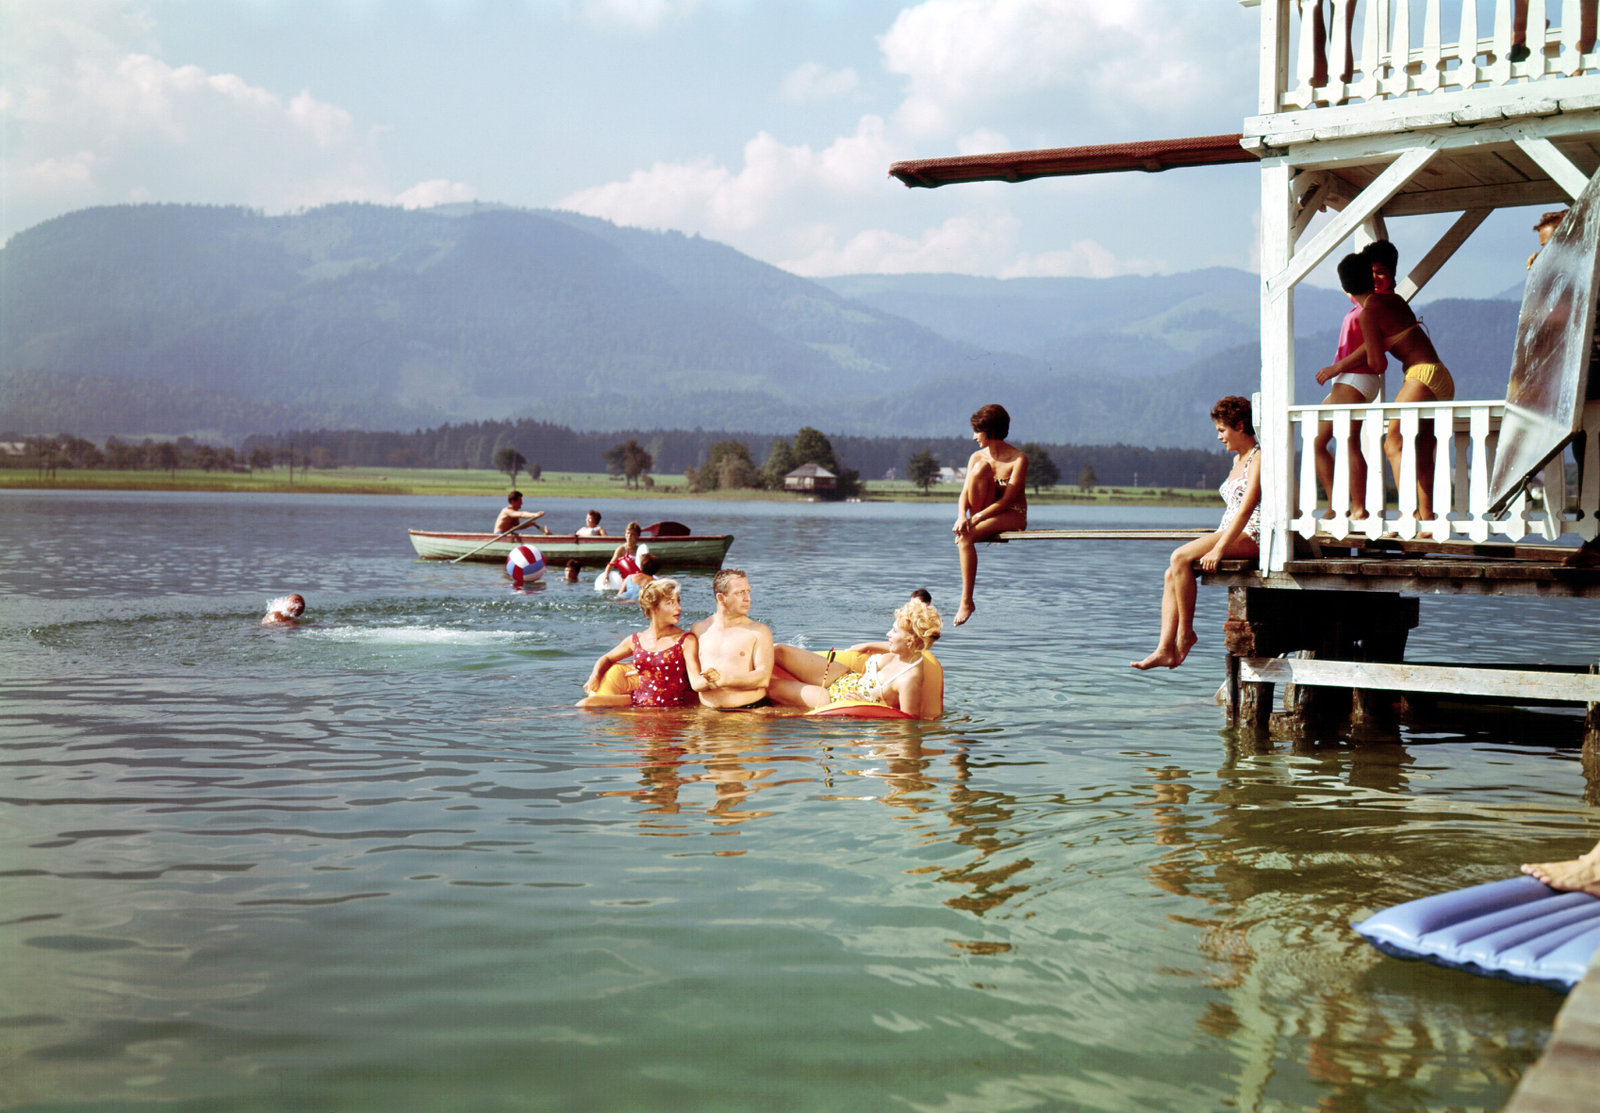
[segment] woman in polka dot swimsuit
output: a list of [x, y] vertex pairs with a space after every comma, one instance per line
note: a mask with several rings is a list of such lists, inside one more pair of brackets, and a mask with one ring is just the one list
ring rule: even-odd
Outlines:
[[[698, 692], [719, 682], [716, 669], [700, 670], [697, 638], [678, 626], [681, 609], [678, 583], [670, 579], [653, 579], [642, 586], [638, 602], [651, 624], [647, 630], [631, 635], [598, 660], [583, 688], [587, 694], [578, 706], [632, 706], [638, 708], [699, 707]], [[638, 675], [638, 685], [627, 695], [597, 694], [604, 674], [611, 666], [631, 657]]]

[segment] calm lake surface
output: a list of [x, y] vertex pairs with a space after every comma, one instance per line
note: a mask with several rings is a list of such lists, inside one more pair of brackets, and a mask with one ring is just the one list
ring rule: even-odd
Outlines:
[[[1398, 900], [1511, 875], [1519, 861], [1569, 855], [1593, 845], [1600, 811], [1586, 806], [1571, 717], [1504, 713], [1394, 739], [1253, 753], [1230, 745], [1216, 702], [1225, 593], [1201, 589], [1198, 648], [1182, 670], [1145, 676], [1126, 667], [1153, 647], [1166, 543], [1013, 544], [982, 549], [977, 617], [942, 641], [949, 715], [929, 726], [700, 713], [591, 713], [572, 708], [593, 659], [641, 623], [637, 608], [558, 581], [516, 593], [497, 566], [419, 562], [404, 528], [485, 528], [497, 499], [0, 492], [0, 650], [5, 774], [0, 811], [0, 1106], [15, 1110], [396, 1111], [1329, 1110], [1498, 1109], [1540, 1050], [1562, 998], [1553, 991], [1382, 957], [1347, 925]], [[947, 616], [958, 599], [950, 506], [601, 502], [608, 527], [666, 516], [737, 536], [728, 563], [750, 571], [757, 616], [783, 641], [824, 648], [880, 635], [911, 586], [927, 586]], [[1593, 614], [1579, 605], [1424, 599], [1414, 659], [1593, 661]], [[1036, 527], [1211, 525], [1215, 512], [1035, 508]], [[307, 626], [260, 629], [267, 599], [291, 590], [308, 597]], [[685, 616], [710, 610], [710, 573], [685, 573]], [[583, 504], [533, 501], [559, 529], [579, 525]]]

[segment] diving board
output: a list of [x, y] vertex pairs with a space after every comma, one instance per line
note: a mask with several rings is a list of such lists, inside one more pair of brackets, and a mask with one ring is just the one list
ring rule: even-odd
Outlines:
[[1000, 533], [992, 540], [1005, 541], [1057, 540], [1139, 540], [1184, 541], [1191, 540], [1213, 533], [1214, 529], [1135, 529], [1043, 529], [1008, 531]]

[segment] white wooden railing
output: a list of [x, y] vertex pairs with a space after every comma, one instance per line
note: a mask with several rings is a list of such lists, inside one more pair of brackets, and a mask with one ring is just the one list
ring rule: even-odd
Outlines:
[[[1583, 9], [1588, 8], [1592, 25], [1596, 0], [1528, 0], [1526, 30], [1527, 59], [1513, 63], [1513, 0], [1494, 0], [1487, 26], [1480, 22], [1478, 0], [1331, 0], [1332, 14], [1326, 28], [1326, 82], [1313, 87], [1316, 65], [1310, 0], [1262, 0], [1268, 7], [1263, 24], [1263, 66], [1260, 111], [1265, 114], [1360, 101], [1386, 100], [1411, 95], [1499, 86], [1600, 71], [1600, 52], [1593, 43], [1584, 43]], [[1444, 12], [1447, 7], [1460, 18], [1450, 20], [1454, 41], [1444, 42]], [[1343, 80], [1347, 45], [1354, 65], [1348, 81]]]
[[[1289, 529], [1303, 537], [1331, 540], [1392, 535], [1407, 539], [1519, 542], [1531, 535], [1552, 541], [1565, 537], [1591, 540], [1600, 534], [1600, 402], [1588, 403], [1584, 412], [1586, 462], [1575, 500], [1568, 494], [1564, 470], [1569, 451], [1562, 451], [1542, 472], [1543, 486], [1535, 484], [1499, 515], [1488, 514], [1490, 480], [1504, 402], [1459, 400], [1447, 403], [1378, 403], [1351, 406], [1331, 405], [1294, 406], [1289, 411], [1292, 447], [1299, 449], [1299, 472], [1292, 492]], [[1416, 437], [1425, 428], [1435, 433], [1433, 500], [1435, 519], [1417, 519]], [[1386, 506], [1383, 481], [1390, 474], [1382, 446], [1390, 419], [1400, 420], [1402, 456], [1396, 507]], [[1320, 422], [1331, 422], [1334, 486], [1331, 500], [1320, 499], [1313, 446]], [[1355, 519], [1346, 510], [1353, 505], [1349, 488], [1350, 433], [1359, 421], [1359, 448], [1367, 468], [1367, 487], [1354, 502], [1367, 511], [1366, 519]]]

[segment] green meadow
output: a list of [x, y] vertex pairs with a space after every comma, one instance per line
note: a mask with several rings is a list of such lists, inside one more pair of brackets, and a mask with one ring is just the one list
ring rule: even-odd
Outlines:
[[[0, 468], [0, 489], [218, 491], [308, 494], [454, 495], [499, 498], [511, 487], [505, 474], [485, 469], [342, 468], [295, 470], [292, 480], [286, 467], [243, 473], [179, 469], [175, 472], [142, 470], [58, 469], [53, 477], [32, 468]], [[537, 482], [519, 474], [517, 484], [532, 505], [542, 498], [604, 499], [621, 498], [645, 500], [690, 497], [723, 501], [792, 501], [798, 497], [785, 492], [745, 489], [690, 493], [681, 477], [656, 480], [654, 488], [633, 488], [606, 474], [545, 471]], [[1028, 495], [1034, 504], [1129, 505], [1170, 506], [1216, 503], [1217, 495], [1212, 490], [1102, 487], [1089, 491], [1060, 486]], [[954, 502], [958, 489], [945, 483], [924, 493], [907, 481], [871, 481], [864, 485], [864, 500]]]

